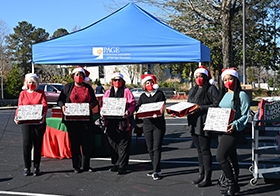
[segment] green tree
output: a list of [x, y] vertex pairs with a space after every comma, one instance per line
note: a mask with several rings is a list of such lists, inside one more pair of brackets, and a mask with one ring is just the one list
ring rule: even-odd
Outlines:
[[18, 97], [22, 87], [23, 83], [23, 76], [22, 78], [23, 73], [22, 69], [19, 68], [18, 65], [13, 65], [11, 71], [8, 73], [7, 78], [6, 86], [6, 90], [9, 95], [14, 97]]
[[254, 82], [254, 80], [255, 82], [257, 78], [256, 78], [254, 69], [251, 67], [247, 69], [247, 81], [250, 83]]
[[221, 45], [222, 51], [223, 67], [232, 67], [232, 61], [231, 57], [232, 49], [232, 34], [231, 36], [232, 28], [232, 21], [236, 14], [242, 10], [242, 0], [235, 0], [227, 1], [229, 0], [220, 1], [204, 0], [206, 1], [192, 0], [157, 0], [159, 1], [151, 0], [136, 0], [139, 2], [150, 4], [157, 7], [163, 11], [163, 16], [169, 24], [183, 33], [199, 39], [202, 37], [219, 37]]
[[63, 36], [69, 34], [67, 30], [63, 28], [60, 28], [56, 30], [50, 38], [51, 39]]
[[[259, 83], [266, 77], [266, 75], [260, 74], [264, 69], [269, 70], [277, 70], [278, 68], [277, 64], [279, 64], [279, 46], [277, 49], [277, 45], [276, 41], [279, 36], [279, 29], [275, 22], [275, 18], [279, 18], [280, 5], [280, 1], [270, 0], [264, 0], [262, 1], [250, 1], [252, 6], [247, 6], [246, 15], [247, 15], [246, 26], [246, 56], [247, 78], [247, 82], [252, 82], [252, 77], [257, 78]], [[242, 18], [242, 14], [238, 14], [233, 23], [234, 28], [233, 31], [233, 37], [235, 45], [234, 48], [234, 61], [237, 66], [242, 64], [243, 53], [242, 42], [238, 41], [240, 36], [242, 33], [242, 24], [239, 23]], [[252, 73], [249, 69], [250, 67], [254, 68]], [[276, 9], [275, 4], [278, 4], [278, 9]], [[253, 73], [256, 76], [252, 76]], [[254, 2], [255, 4], [251, 3]]]
[[[242, 11], [243, 5], [243, 0], [227, 0], [217, 1], [207, 0], [203, 1], [193, 0], [137, 0], [135, 1], [150, 5], [158, 8], [156, 15], [176, 29], [181, 32], [192, 37], [200, 40], [211, 49], [212, 60], [211, 65], [215, 74], [217, 71], [220, 75], [222, 68], [233, 67], [237, 67], [242, 65], [243, 48], [242, 36], [243, 28], [242, 19], [243, 15]], [[248, 41], [247, 45], [246, 58], [248, 62], [251, 59], [258, 59], [253, 63], [258, 66], [267, 66], [275, 70], [275, 65], [279, 64], [279, 46], [277, 49], [276, 41], [279, 37], [279, 23], [277, 26], [277, 19], [279, 22], [279, 13], [280, 5], [279, 0], [246, 0], [246, 38]], [[258, 64], [254, 63], [258, 60]], [[257, 50], [254, 49], [257, 45]]]
[[24, 73], [27, 73], [31, 71], [32, 59], [32, 44], [44, 41], [48, 39], [49, 35], [44, 29], [40, 28], [36, 29], [33, 25], [25, 21], [21, 22], [19, 22], [17, 26], [13, 29], [14, 31], [15, 32], [7, 36], [7, 47], [11, 62], [18, 64], [19, 67], [24, 69]]
[[7, 67], [8, 63], [8, 60], [6, 52], [6, 47], [5, 43], [6, 41], [6, 37], [8, 34], [9, 29], [7, 24], [3, 21], [0, 18], [0, 69], [1, 85], [1, 99], [4, 99], [4, 76], [7, 74], [4, 74], [8, 71]]

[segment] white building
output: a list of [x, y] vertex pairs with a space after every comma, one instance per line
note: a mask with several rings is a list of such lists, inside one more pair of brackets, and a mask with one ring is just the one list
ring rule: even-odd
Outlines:
[[254, 87], [257, 88], [259, 88], [269, 90], [277, 90], [277, 88], [269, 87], [268, 83], [260, 83], [260, 86], [258, 83], [254, 83]]
[[[150, 64], [149, 66], [146, 64], [129, 64], [127, 65], [113, 65], [87, 66], [83, 67], [88, 70], [90, 73], [90, 78], [93, 82], [97, 79], [99, 79], [103, 85], [104, 84], [108, 83], [111, 81], [111, 77], [113, 73], [117, 71], [118, 72], [122, 73], [127, 84], [134, 84], [138, 85], [141, 84], [141, 74], [148, 70], [154, 70], [155, 65], [157, 64]], [[165, 71], [164, 78], [160, 78], [162, 79], [166, 79], [171, 77], [170, 69], [166, 69]], [[159, 76], [157, 77], [161, 77], [163, 76]]]
[[97, 79], [99, 79], [103, 85], [104, 84], [108, 83], [111, 81], [111, 77], [113, 73], [117, 71], [118, 72], [122, 73], [124, 76], [124, 80], [125, 80], [127, 84], [140, 84], [141, 80], [141, 74], [139, 73], [142, 73], [141, 68], [142, 65], [102, 65], [100, 66], [85, 66], [84, 68], [88, 70], [90, 73], [89, 77], [93, 82]]

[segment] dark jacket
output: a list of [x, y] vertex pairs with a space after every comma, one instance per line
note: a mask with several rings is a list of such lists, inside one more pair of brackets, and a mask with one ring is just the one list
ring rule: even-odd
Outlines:
[[[58, 106], [62, 107], [63, 105], [64, 107], [65, 103], [71, 103], [70, 99], [70, 95], [72, 90], [74, 86], [74, 82], [73, 82], [65, 85], [61, 92], [57, 102]], [[98, 102], [95, 96], [93, 88], [88, 84], [84, 83], [84, 86], [89, 89], [88, 90], [91, 98], [89, 103], [92, 109], [94, 107], [98, 104]], [[90, 109], [90, 115], [92, 115], [92, 111]]]
[[[208, 89], [207, 96], [200, 101], [197, 99], [202, 90], [201, 88], [198, 88], [197, 93], [196, 91], [195, 96], [191, 97], [188, 98], [188, 102], [194, 103], [199, 105], [202, 108], [197, 112], [193, 114], [189, 115], [188, 116], [188, 124], [190, 128], [190, 130], [192, 134], [194, 133], [198, 135], [203, 135], [208, 136], [210, 132], [206, 132], [203, 130], [206, 117], [208, 110], [209, 107], [214, 107], [217, 101], [218, 97], [218, 92], [215, 86], [211, 85], [210, 85]], [[195, 89], [194, 87], [190, 89], [189, 95], [192, 94]]]
[[[137, 112], [139, 108], [142, 104], [144, 104], [157, 102], [164, 101], [165, 103], [166, 99], [166, 98], [164, 94], [161, 90], [157, 90], [153, 96], [151, 97], [147, 96], [147, 94], [145, 93], [141, 94], [141, 95], [137, 103], [136, 110]], [[165, 122], [164, 113], [162, 116], [155, 118], [147, 118], [143, 119], [143, 123], [147, 124], [151, 124], [155, 125], [160, 129], [165, 130]]]

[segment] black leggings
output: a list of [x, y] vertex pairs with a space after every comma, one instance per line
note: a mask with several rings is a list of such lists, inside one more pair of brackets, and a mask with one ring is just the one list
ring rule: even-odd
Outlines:
[[240, 139], [241, 132], [238, 132], [236, 131], [231, 134], [223, 134], [220, 139], [218, 147], [217, 152], [216, 158], [219, 164], [225, 164], [231, 167], [227, 167], [232, 169], [224, 172], [226, 174], [228, 173], [233, 175], [233, 170], [235, 174], [238, 178], [239, 172], [239, 168], [237, 151], [236, 148], [239, 137]]
[[143, 131], [149, 155], [152, 162], [153, 168], [153, 172], [159, 172], [161, 171], [160, 162], [161, 161], [162, 145], [163, 140], [166, 130], [165, 126], [165, 122], [163, 119], [161, 126], [159, 127], [151, 123], [144, 123], [143, 126]]
[[199, 167], [206, 171], [212, 172], [212, 156], [210, 147], [211, 141], [211, 137], [204, 136], [193, 134], [192, 133], [192, 138], [195, 145], [197, 149], [198, 155], [198, 157]]
[[32, 145], [34, 148], [34, 168], [35, 168], [39, 169], [41, 158], [42, 144], [43, 140], [43, 136], [45, 132], [46, 127], [46, 123], [44, 122], [43, 124], [39, 125], [22, 125], [23, 146], [23, 156], [25, 168], [26, 168], [30, 169], [31, 165], [31, 155]]

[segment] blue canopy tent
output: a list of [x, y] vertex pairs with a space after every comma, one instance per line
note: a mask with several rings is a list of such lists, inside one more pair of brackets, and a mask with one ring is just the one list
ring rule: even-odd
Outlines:
[[58, 38], [32, 45], [32, 60], [33, 64], [54, 64], [73, 65], [81, 64], [89, 66], [91, 65], [122, 64], [159, 63], [192, 62], [210, 62], [210, 49], [197, 40], [183, 34], [168, 26], [138, 6], [134, 3], [130, 3], [120, 9], [87, 27], [80, 30]]

